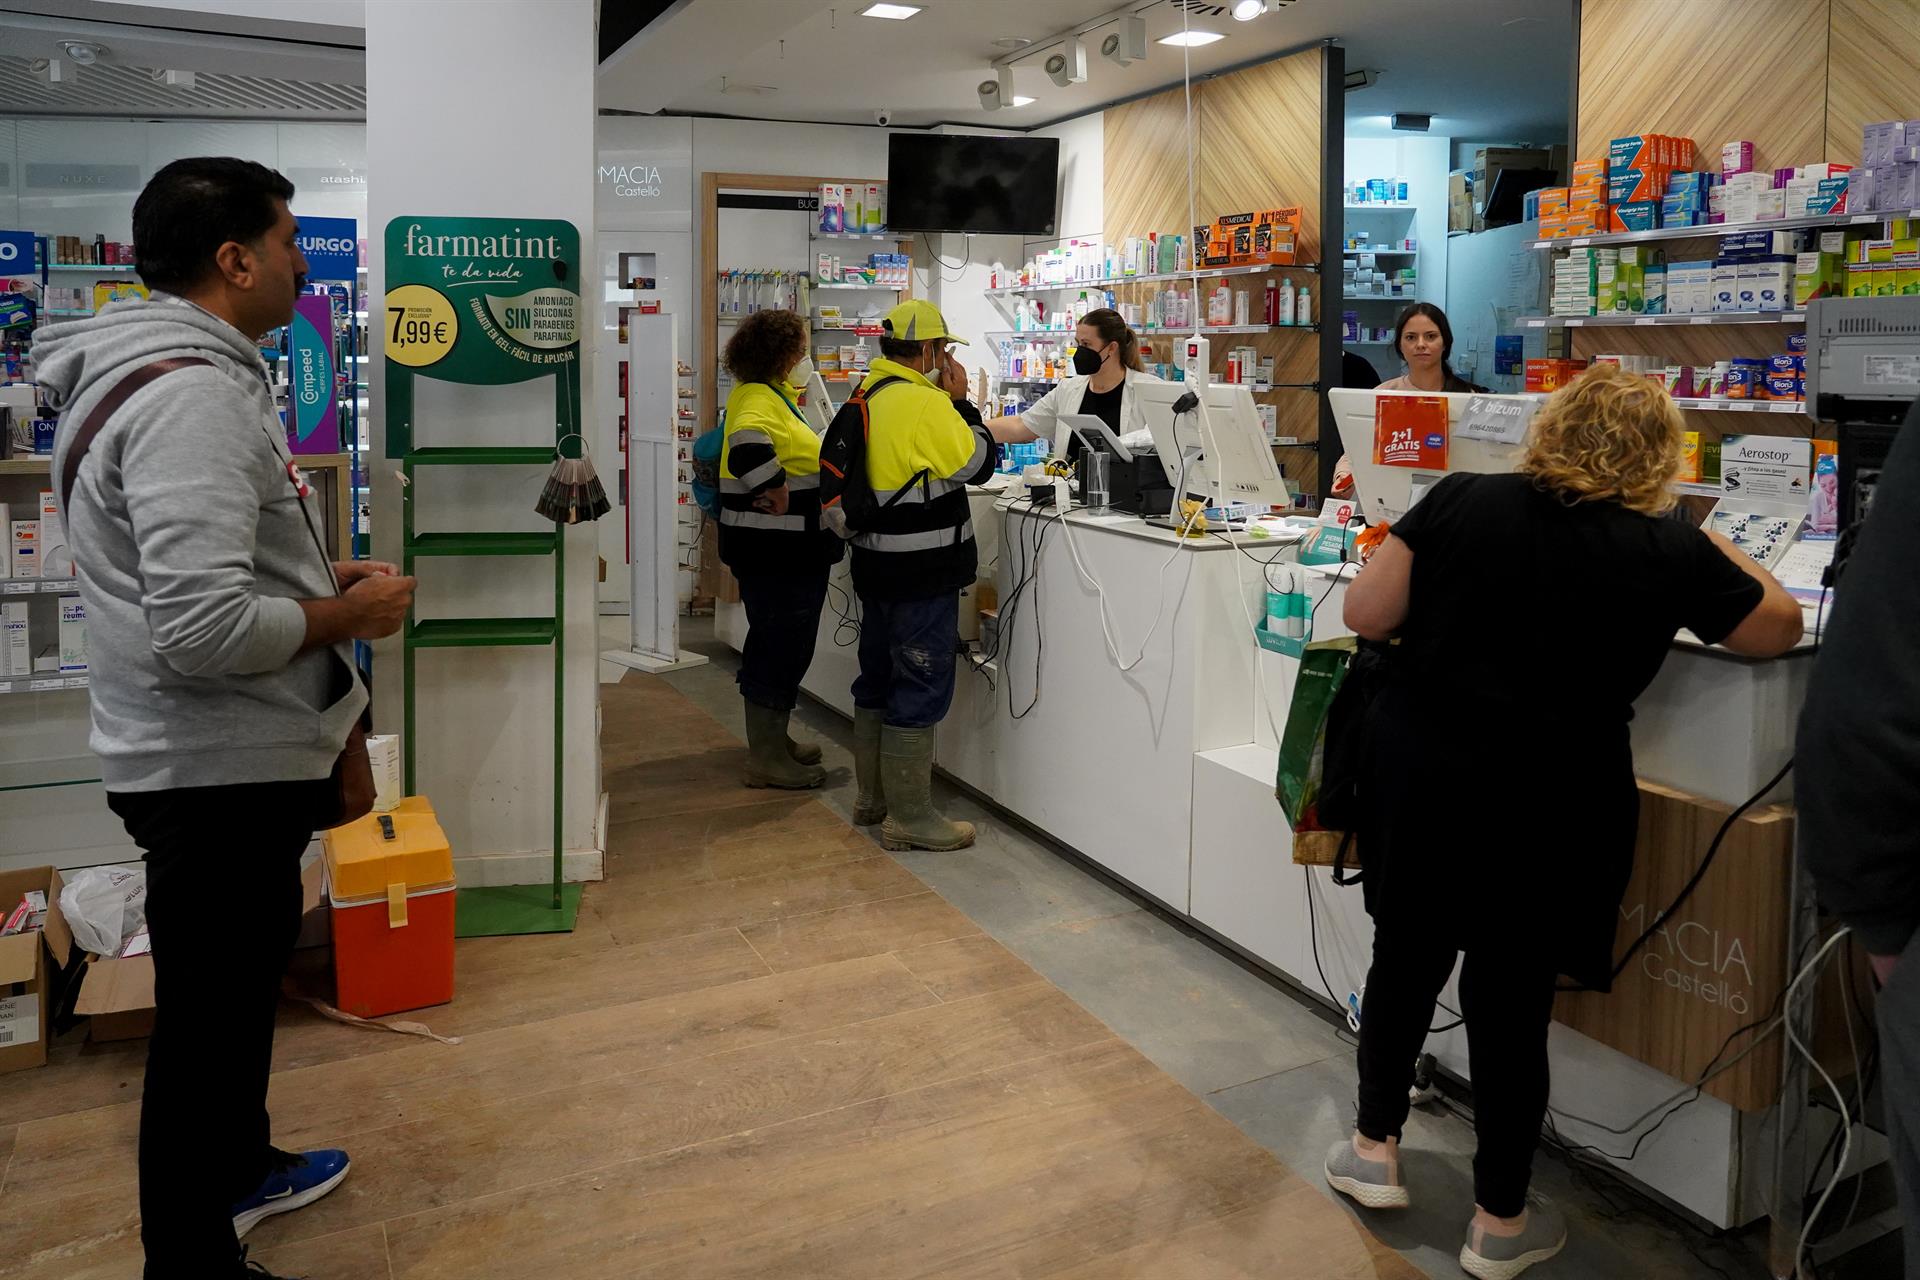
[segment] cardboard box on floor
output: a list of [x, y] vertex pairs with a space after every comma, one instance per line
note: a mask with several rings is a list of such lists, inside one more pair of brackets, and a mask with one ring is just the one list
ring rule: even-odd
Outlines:
[[51, 988], [57, 965], [71, 953], [72, 939], [57, 903], [63, 881], [55, 868], [43, 867], [0, 874], [0, 899], [9, 911], [29, 890], [45, 891], [49, 908], [44, 930], [0, 939], [0, 1074], [42, 1066], [46, 1063], [51, 1014]]

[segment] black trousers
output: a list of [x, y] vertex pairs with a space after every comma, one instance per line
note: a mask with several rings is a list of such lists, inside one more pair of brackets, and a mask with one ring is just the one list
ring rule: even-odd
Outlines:
[[[1477, 1144], [1473, 1174], [1477, 1204], [1496, 1216], [1513, 1217], [1522, 1212], [1550, 1089], [1547, 1035], [1558, 974], [1527, 954], [1490, 947], [1466, 950], [1459, 988], [1468, 1039]], [[1437, 1001], [1458, 955], [1451, 944], [1386, 926], [1377, 926], [1363, 1005], [1359, 1050], [1358, 1131], [1376, 1142], [1400, 1136], [1410, 1108], [1409, 1094], [1418, 1056], [1433, 1024]]]
[[796, 706], [801, 683], [813, 659], [831, 566], [823, 564], [783, 574], [737, 575], [749, 626], [736, 683], [746, 701], [777, 711], [790, 711]]
[[266, 1106], [276, 1011], [281, 983], [298, 930], [301, 906], [300, 857], [311, 838], [328, 780], [110, 793], [107, 801], [144, 854], [148, 885], [146, 911], [155, 968], [156, 1022], [148, 1053], [139, 1137], [139, 1191], [147, 1280], [223, 1275], [239, 1266], [231, 1206], [255, 1192], [269, 1173], [270, 1123]]

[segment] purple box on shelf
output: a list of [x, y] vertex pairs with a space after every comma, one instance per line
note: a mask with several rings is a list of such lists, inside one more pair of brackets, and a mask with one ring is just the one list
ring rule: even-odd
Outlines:
[[1776, 167], [1773, 172], [1773, 188], [1784, 188], [1796, 175], [1796, 170], [1794, 166]]

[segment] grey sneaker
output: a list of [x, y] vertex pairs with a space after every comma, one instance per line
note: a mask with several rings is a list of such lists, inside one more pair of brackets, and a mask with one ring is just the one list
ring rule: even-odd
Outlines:
[[1408, 1191], [1400, 1181], [1397, 1160], [1372, 1161], [1363, 1158], [1355, 1151], [1351, 1137], [1337, 1143], [1329, 1152], [1324, 1168], [1329, 1187], [1348, 1196], [1364, 1207], [1376, 1209], [1406, 1208], [1410, 1202]]
[[1461, 1252], [1459, 1260], [1462, 1269], [1479, 1280], [1513, 1280], [1533, 1265], [1548, 1260], [1560, 1252], [1566, 1243], [1567, 1233], [1564, 1216], [1544, 1196], [1530, 1195], [1527, 1208], [1527, 1221], [1520, 1235], [1512, 1237], [1494, 1236], [1470, 1225], [1468, 1239]]

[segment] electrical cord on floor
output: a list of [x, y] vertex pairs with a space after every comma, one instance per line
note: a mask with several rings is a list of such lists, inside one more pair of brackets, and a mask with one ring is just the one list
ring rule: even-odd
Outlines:
[[[1310, 941], [1315, 967], [1323, 986], [1337, 1010], [1346, 1011], [1347, 1005], [1335, 994], [1322, 965], [1317, 939], [1317, 926], [1318, 904], [1317, 889], [1310, 866], [1302, 865], [1309, 911]], [[1442, 1026], [1429, 1028], [1428, 1034], [1436, 1034], [1453, 1029], [1464, 1024], [1464, 1018], [1457, 1015], [1455, 1011], [1436, 1001], [1437, 1006], [1456, 1016], [1456, 1021]]]
[[[1044, 542], [1050, 526], [1046, 518], [1032, 522], [1038, 525], [1034, 542], [1030, 593], [1035, 620], [1035, 655], [1033, 695], [1026, 709], [1017, 711], [1013, 707], [1013, 691], [1011, 679], [1008, 686], [1008, 702], [1010, 715], [1016, 722], [1025, 718], [1036, 708], [1041, 696], [1041, 685], [1044, 656], [1045, 626], [1041, 613], [1039, 562], [1044, 550]], [[1057, 522], [1064, 519], [1063, 514], [1057, 513], [1051, 518]]]

